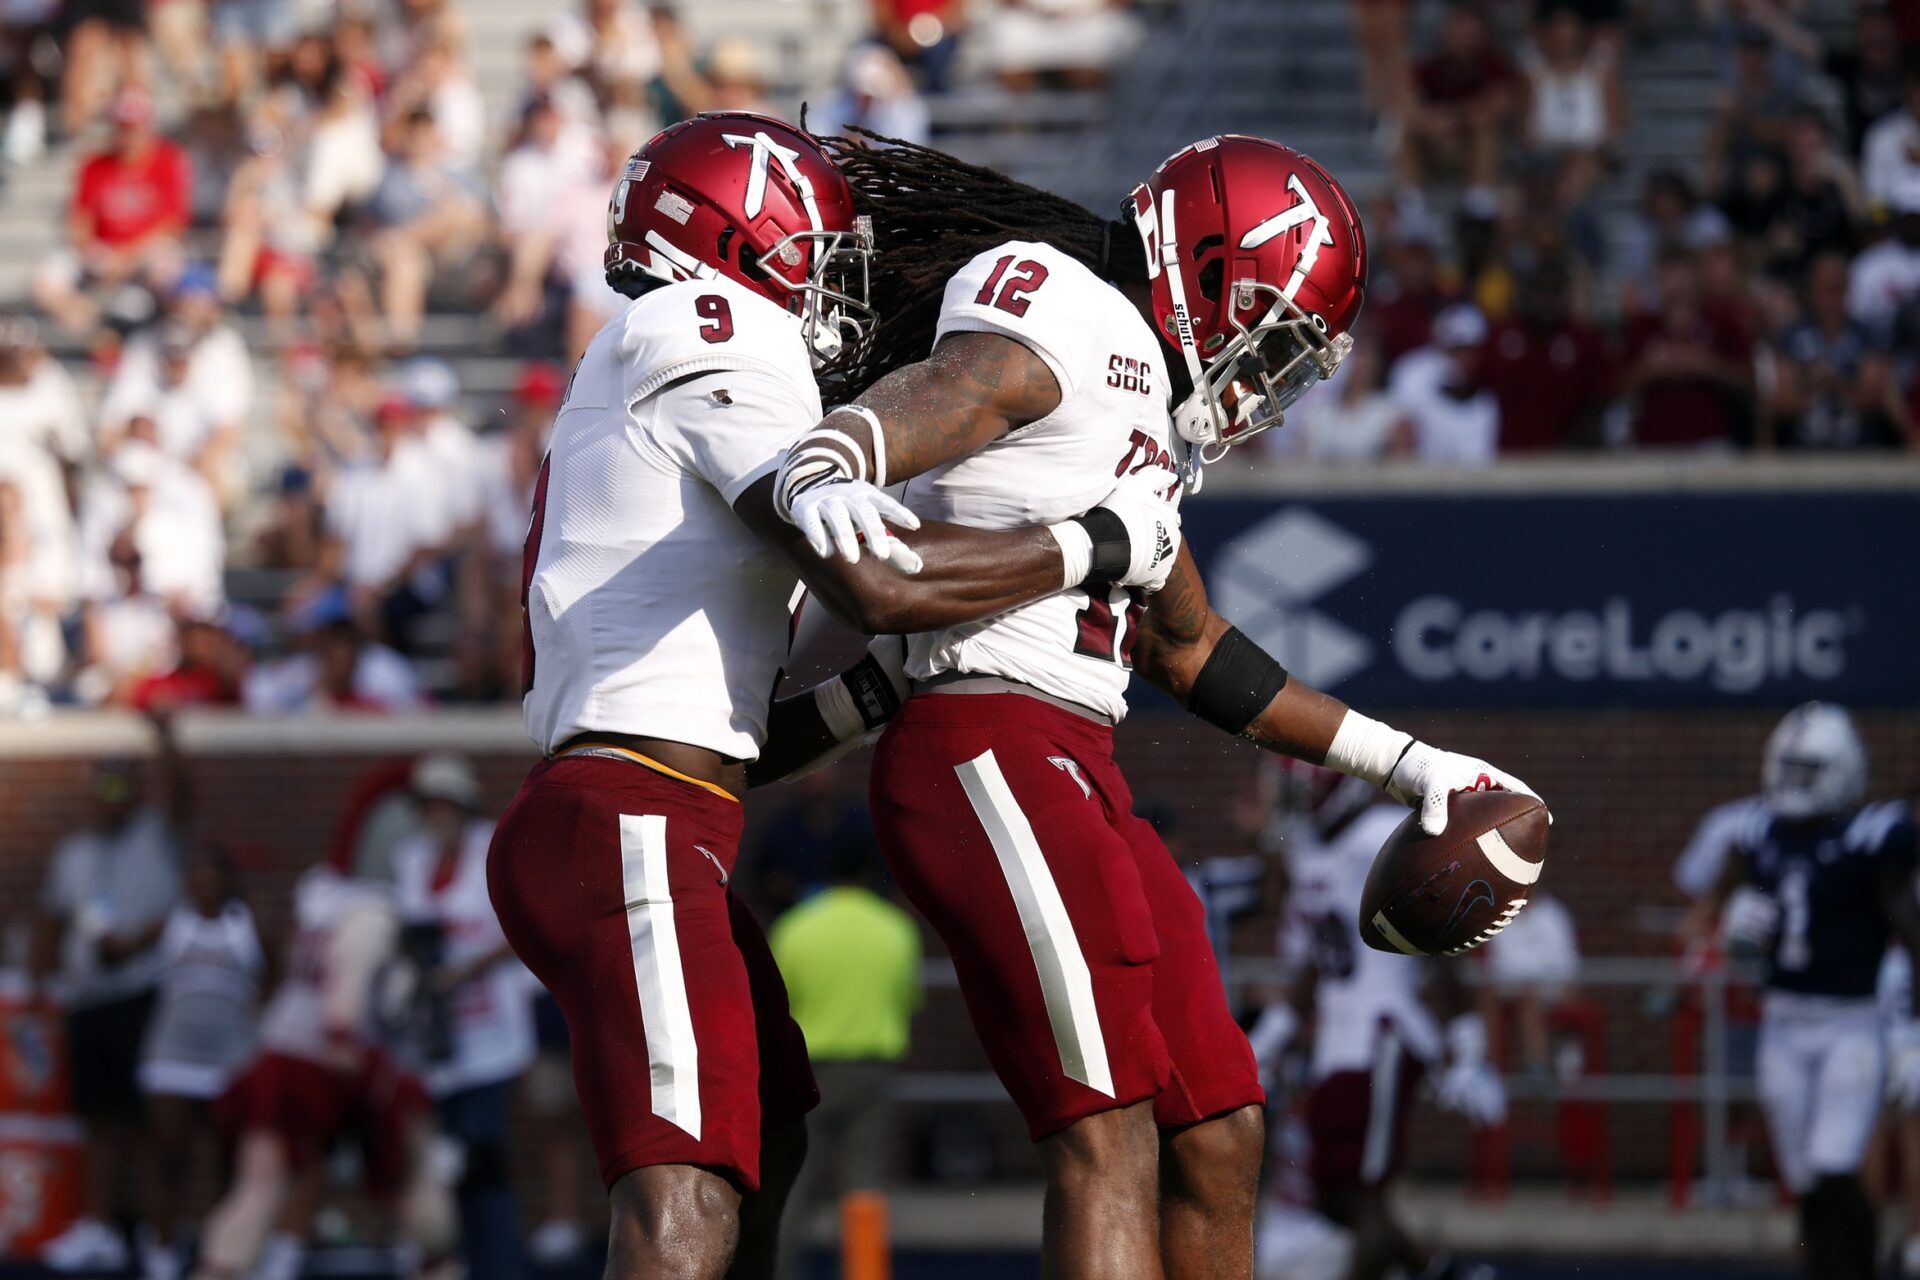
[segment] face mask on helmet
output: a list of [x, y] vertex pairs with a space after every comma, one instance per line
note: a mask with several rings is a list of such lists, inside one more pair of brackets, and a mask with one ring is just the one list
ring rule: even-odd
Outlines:
[[[1182, 437], [1198, 447], [1204, 462], [1216, 461], [1227, 449], [1283, 422], [1285, 411], [1316, 383], [1331, 377], [1354, 344], [1350, 334], [1327, 335], [1323, 320], [1309, 313], [1275, 287], [1253, 280], [1236, 281], [1230, 319], [1236, 334], [1208, 362], [1191, 396], [1175, 413], [1175, 425]], [[1249, 328], [1239, 320], [1240, 313], [1253, 309], [1268, 301], [1261, 320]]]
[[861, 215], [850, 232], [798, 232], [784, 238], [757, 261], [761, 269], [784, 278], [784, 272], [774, 270], [777, 263], [789, 269], [809, 253], [814, 264], [804, 284], [793, 287], [804, 335], [816, 367], [863, 346], [873, 338], [877, 317], [868, 300], [872, 236], [870, 219]]

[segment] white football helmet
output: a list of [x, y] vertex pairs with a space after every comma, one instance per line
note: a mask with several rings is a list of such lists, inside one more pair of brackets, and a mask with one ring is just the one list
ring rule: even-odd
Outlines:
[[1838, 705], [1814, 701], [1803, 704], [1787, 714], [1769, 737], [1763, 757], [1762, 788], [1769, 807], [1782, 818], [1797, 819], [1841, 813], [1857, 805], [1865, 791], [1867, 776], [1866, 751], [1847, 711]]

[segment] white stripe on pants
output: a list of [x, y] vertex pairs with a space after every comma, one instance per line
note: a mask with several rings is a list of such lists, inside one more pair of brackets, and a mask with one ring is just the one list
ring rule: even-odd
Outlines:
[[652, 1112], [699, 1140], [702, 1122], [698, 1074], [698, 1054], [682, 967], [668, 874], [666, 818], [658, 815], [620, 816], [623, 883], [633, 965], [648, 1053]]

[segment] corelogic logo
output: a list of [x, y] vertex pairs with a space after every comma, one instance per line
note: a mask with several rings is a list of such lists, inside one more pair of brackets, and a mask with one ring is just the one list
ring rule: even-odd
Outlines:
[[[1421, 591], [1408, 600], [1384, 602], [1393, 620], [1380, 628], [1400, 675], [1422, 683], [1536, 681], [1705, 684], [1721, 694], [1747, 694], [1772, 681], [1833, 681], [1846, 673], [1846, 639], [1859, 625], [1837, 609], [1799, 607], [1791, 594], [1777, 593], [1758, 605], [1711, 612], [1683, 607], [1639, 618], [1630, 596], [1609, 593], [1591, 604], [1561, 610], [1472, 606], [1446, 591]], [[1303, 679], [1325, 689], [1368, 668], [1377, 656], [1374, 641], [1316, 607], [1317, 600], [1369, 570], [1375, 559], [1371, 544], [1314, 513], [1298, 507], [1283, 510], [1229, 543], [1215, 563], [1210, 588], [1217, 609]]]
[[1328, 689], [1372, 663], [1375, 645], [1366, 637], [1312, 606], [1312, 602], [1365, 572], [1374, 562], [1370, 544], [1302, 507], [1284, 509], [1228, 543], [1214, 563], [1209, 593], [1217, 610], [1305, 682]]

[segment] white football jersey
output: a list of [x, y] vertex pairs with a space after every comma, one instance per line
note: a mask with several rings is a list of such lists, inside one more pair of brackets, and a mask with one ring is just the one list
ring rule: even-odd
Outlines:
[[822, 417], [809, 356], [798, 324], [774, 303], [727, 279], [715, 278], [659, 286], [630, 304], [596, 335], [578, 365], [558, 416], [536, 495], [526, 566], [526, 722], [530, 735], [548, 751], [580, 732], [598, 730], [664, 738], [751, 760], [764, 740], [769, 699], [788, 644], [788, 606], [797, 583], [793, 572], [736, 517], [730, 504], [752, 483], [775, 469], [785, 449]]
[[[316, 1061], [326, 1061], [331, 1051], [327, 1023], [329, 984], [339, 981], [329, 958], [336, 930], [350, 917], [363, 913], [393, 914], [392, 895], [369, 881], [344, 876], [324, 863], [304, 871], [294, 885], [292, 935], [288, 944], [286, 972], [261, 1016], [259, 1040], [264, 1049]], [[388, 957], [363, 956], [369, 976]]]
[[1441, 1046], [1437, 1025], [1420, 994], [1421, 959], [1376, 951], [1361, 940], [1358, 924], [1365, 881], [1380, 848], [1409, 812], [1399, 805], [1381, 804], [1366, 809], [1326, 841], [1303, 829], [1285, 840], [1289, 885], [1281, 949], [1290, 960], [1311, 965], [1317, 974], [1312, 1070], [1316, 1080], [1338, 1072], [1371, 1069], [1380, 1028], [1391, 1026], [1410, 1053], [1426, 1061], [1437, 1057]]
[[[989, 530], [1052, 523], [1083, 513], [1109, 495], [1120, 475], [1158, 461], [1174, 465], [1161, 344], [1132, 301], [1079, 262], [1045, 243], [1011, 242], [977, 256], [947, 283], [936, 339], [967, 330], [1000, 333], [1026, 345], [1044, 360], [1058, 382], [1062, 401], [1051, 414], [908, 482], [905, 502], [922, 516]], [[916, 680], [950, 672], [1001, 676], [1096, 710], [1116, 722], [1124, 716], [1134, 625], [1140, 615], [1127, 588], [1098, 593], [1074, 589], [1043, 598], [990, 619], [911, 637], [907, 671]]]

